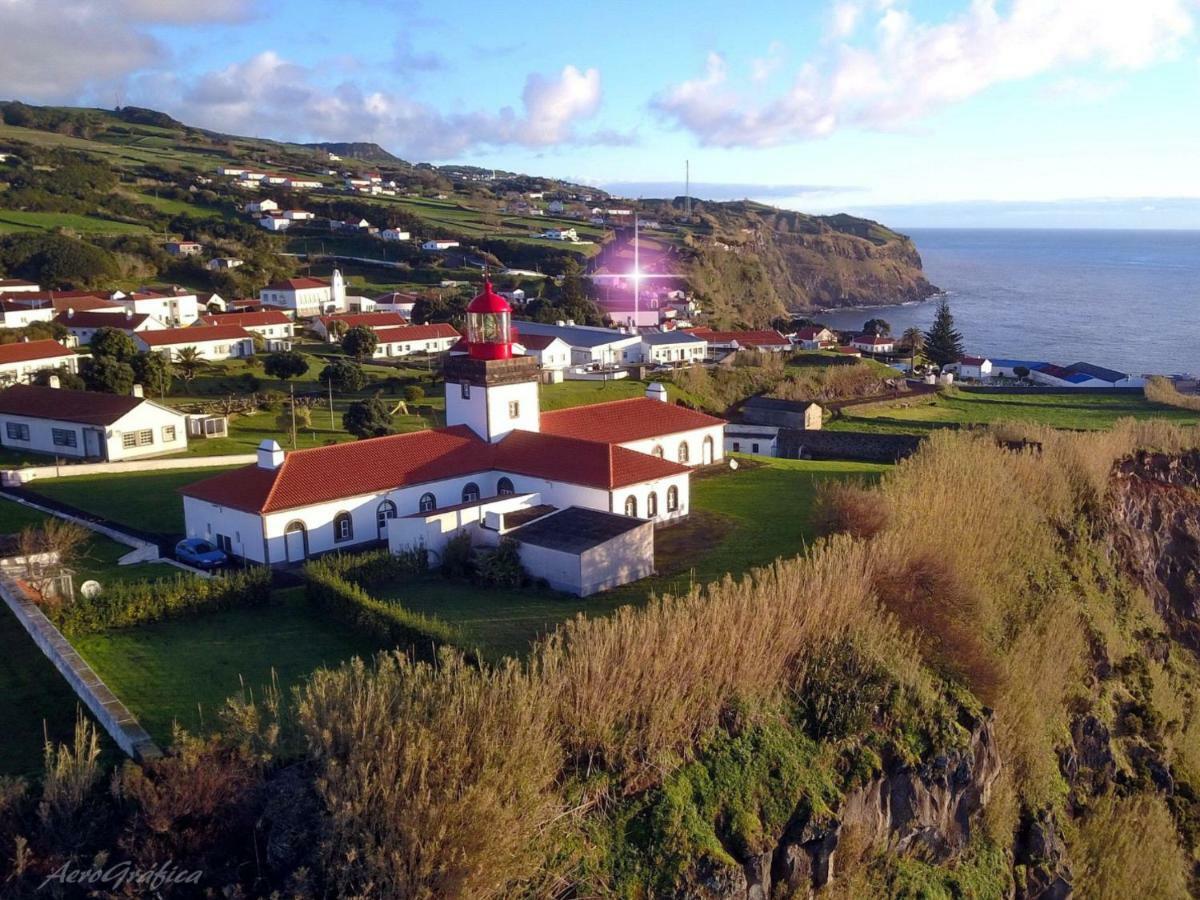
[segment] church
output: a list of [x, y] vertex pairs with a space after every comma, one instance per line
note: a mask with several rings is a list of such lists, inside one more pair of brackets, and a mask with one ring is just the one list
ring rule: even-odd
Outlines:
[[444, 364], [446, 427], [285, 453], [274, 441], [263, 441], [256, 463], [183, 487], [187, 536], [207, 538], [232, 556], [267, 565], [294, 564], [314, 555], [386, 543], [394, 551], [423, 545], [435, 563], [447, 540], [465, 529], [477, 545], [494, 545], [507, 535], [518, 541], [527, 570], [558, 588], [584, 594], [652, 574], [654, 526], [688, 515], [691, 467], [717, 462], [723, 454], [723, 420], [669, 403], [663, 385], [649, 385], [647, 396], [541, 413], [539, 368], [534, 357], [515, 354], [511, 306], [486, 283], [467, 308], [467, 353], [449, 356]]

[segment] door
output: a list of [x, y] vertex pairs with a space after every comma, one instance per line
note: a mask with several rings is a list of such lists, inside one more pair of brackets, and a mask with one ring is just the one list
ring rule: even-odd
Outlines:
[[709, 436], [704, 439], [702, 447], [702, 463], [707, 466], [713, 462], [714, 450], [714, 442], [712, 437]]
[[104, 458], [103, 442], [99, 432], [93, 429], [84, 429], [84, 451], [86, 456], [90, 458]]
[[286, 557], [288, 562], [300, 562], [304, 560], [306, 555], [306, 538], [304, 526], [299, 523], [291, 523], [285, 532], [285, 539]]

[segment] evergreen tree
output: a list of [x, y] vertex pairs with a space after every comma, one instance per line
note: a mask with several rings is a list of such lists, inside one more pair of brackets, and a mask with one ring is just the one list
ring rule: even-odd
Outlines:
[[964, 351], [962, 336], [954, 327], [954, 320], [946, 300], [942, 299], [939, 303], [932, 328], [925, 334], [925, 356], [939, 367], [958, 362]]
[[368, 400], [360, 401], [350, 404], [343, 416], [343, 427], [350, 433], [360, 439], [383, 436], [392, 433], [390, 410], [380, 397], [376, 396]]

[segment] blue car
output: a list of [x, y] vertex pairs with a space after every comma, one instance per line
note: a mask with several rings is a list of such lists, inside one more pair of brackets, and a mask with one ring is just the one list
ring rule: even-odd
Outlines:
[[176, 546], [175, 551], [176, 558], [180, 561], [197, 567], [206, 569], [219, 567], [227, 562], [227, 555], [211, 543], [203, 539], [191, 538], [180, 541]]

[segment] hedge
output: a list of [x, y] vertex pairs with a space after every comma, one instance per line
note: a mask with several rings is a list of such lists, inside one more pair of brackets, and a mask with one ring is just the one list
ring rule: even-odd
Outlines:
[[458, 633], [453, 627], [439, 619], [412, 612], [398, 603], [382, 601], [370, 595], [363, 587], [363, 583], [374, 583], [400, 575], [410, 575], [423, 570], [424, 555], [392, 556], [387, 550], [353, 556], [334, 554], [310, 561], [305, 565], [306, 593], [309, 600], [353, 627], [384, 643], [396, 646], [423, 645], [431, 641], [437, 643], [454, 643]]
[[243, 606], [262, 606], [270, 601], [271, 573], [264, 566], [210, 578], [181, 574], [171, 579], [117, 583], [92, 598], [79, 597], [72, 603], [60, 605], [50, 615], [61, 631], [70, 637]]

